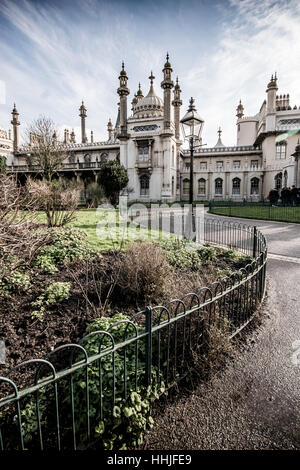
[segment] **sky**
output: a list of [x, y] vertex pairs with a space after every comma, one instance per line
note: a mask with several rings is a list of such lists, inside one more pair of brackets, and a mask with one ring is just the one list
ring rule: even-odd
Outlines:
[[140, 81], [144, 95], [149, 91], [149, 76], [152, 69], [156, 78], [154, 83], [156, 93], [162, 97], [164, 92], [160, 87], [165, 56], [168, 50], [173, 71], [173, 81], [178, 76], [182, 92], [181, 117], [186, 112], [190, 96], [194, 97], [197, 111], [205, 120], [202, 139], [209, 147], [217, 143], [217, 130], [221, 125], [223, 144], [236, 145], [236, 108], [241, 98], [246, 116], [256, 114], [266, 96], [266, 87], [272, 74], [278, 73], [279, 94], [290, 93], [291, 106], [300, 105], [300, 0], [139, 0], [0, 0], [0, 126], [9, 129], [12, 109], [14, 101], [20, 114], [20, 134], [24, 139], [27, 126], [40, 115], [51, 117], [60, 130], [61, 137], [65, 127], [74, 128], [77, 141], [80, 141], [80, 128], [79, 107], [83, 99], [87, 109], [87, 130], [94, 130], [94, 141], [107, 140], [107, 119], [116, 120], [118, 97], [118, 78], [123, 59], [129, 80], [128, 111], [130, 115], [131, 101]]

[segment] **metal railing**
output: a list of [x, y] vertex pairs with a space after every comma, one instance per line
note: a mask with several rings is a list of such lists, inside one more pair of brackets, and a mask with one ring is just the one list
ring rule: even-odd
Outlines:
[[295, 223], [300, 223], [300, 204], [296, 205], [296, 203], [283, 204], [281, 201], [273, 205], [267, 200], [258, 202], [244, 201], [245, 202], [231, 201], [210, 201], [209, 206], [209, 212], [213, 214], [243, 218], [251, 218], [265, 220], [286, 222]]
[[167, 388], [187, 375], [194, 363], [195, 353], [201, 356], [209, 328], [226, 326], [227, 334], [232, 337], [242, 330], [251, 320], [264, 295], [265, 289], [267, 250], [265, 237], [255, 227], [210, 219], [204, 219], [204, 239], [208, 244], [228, 247], [249, 256], [249, 264], [236, 272], [192, 293], [187, 293], [183, 298], [170, 301], [167, 305], [150, 307], [133, 315], [131, 319], [113, 324], [108, 331], [94, 331], [75, 344], [66, 344], [51, 351], [45, 359], [36, 359], [24, 362], [11, 369], [6, 376], [0, 378], [0, 424], [0, 449], [70, 449], [86, 448], [95, 438], [95, 427], [101, 422], [106, 423], [114, 412], [116, 404], [127, 400], [131, 392], [146, 387], [163, 384]]

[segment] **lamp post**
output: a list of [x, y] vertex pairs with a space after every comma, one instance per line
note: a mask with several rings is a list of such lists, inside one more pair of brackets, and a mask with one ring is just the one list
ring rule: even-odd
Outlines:
[[195, 149], [194, 140], [196, 139], [200, 140], [202, 129], [203, 129], [204, 121], [199, 115], [196, 110], [194, 104], [194, 100], [195, 99], [191, 98], [188, 110], [184, 117], [180, 120], [184, 139], [189, 141], [190, 155], [190, 176], [189, 195], [190, 219], [189, 225], [190, 229], [189, 238], [194, 240], [195, 228], [195, 220], [193, 208], [193, 173], [194, 147]]
[[192, 207], [193, 203], [193, 172], [194, 146], [194, 139], [200, 139], [202, 130], [203, 129], [204, 121], [199, 115], [196, 110], [194, 104], [194, 100], [195, 99], [191, 98], [188, 110], [184, 117], [180, 120], [184, 139], [189, 141], [190, 153], [190, 176], [189, 199], [189, 203]]

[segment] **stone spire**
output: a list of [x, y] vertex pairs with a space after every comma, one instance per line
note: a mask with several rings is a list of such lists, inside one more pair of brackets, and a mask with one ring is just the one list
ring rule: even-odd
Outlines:
[[127, 86], [127, 83], [128, 79], [127, 74], [124, 68], [124, 62], [122, 62], [122, 69], [119, 76], [120, 85], [117, 91], [120, 97], [120, 125], [121, 131], [120, 129], [119, 139], [128, 139], [127, 128], [127, 96], [129, 95], [130, 91]]
[[131, 104], [132, 106], [132, 111], [133, 111], [135, 107], [138, 102], [137, 95], [135, 94], [133, 99], [132, 100]]
[[110, 118], [109, 121], [107, 125], [108, 135], [108, 141], [112, 141], [113, 139], [113, 128], [112, 123]]
[[70, 135], [70, 139], [71, 143], [76, 143], [76, 139], [74, 129], [72, 129], [72, 131]]
[[142, 92], [140, 83], [139, 82], [139, 87], [137, 92], [136, 95], [138, 101], [144, 97]]
[[161, 83], [161, 87], [163, 88], [164, 92], [164, 128], [166, 129], [170, 129], [171, 125], [171, 89], [173, 88], [174, 84], [171, 78], [172, 69], [171, 65], [169, 61], [169, 55], [167, 52], [166, 61], [166, 62], [162, 71], [163, 71], [164, 77], [163, 81]]
[[216, 146], [215, 144], [215, 148], [225, 147], [225, 146], [222, 141], [221, 138], [222, 131], [221, 128], [220, 126], [217, 132], [218, 132], [218, 140]]
[[244, 108], [241, 102], [241, 101], [240, 99], [239, 104], [236, 109], [236, 113], [237, 113], [236, 115], [238, 119], [242, 118], [244, 115]]
[[175, 135], [176, 139], [180, 139], [180, 108], [182, 105], [181, 95], [180, 97], [181, 90], [178, 81], [178, 76], [176, 79], [176, 84], [174, 88], [174, 98], [172, 102], [172, 104], [174, 107], [174, 113], [175, 131]]
[[274, 78], [272, 74], [272, 76], [270, 81], [267, 87], [266, 94], [267, 92], [267, 102], [266, 123], [266, 130], [267, 132], [272, 131], [274, 131], [276, 126], [276, 93], [278, 89], [277, 82], [277, 77], [275, 72]]
[[87, 116], [87, 110], [84, 105], [84, 103], [82, 100], [82, 104], [79, 109], [80, 112], [79, 116], [81, 117], [81, 137], [82, 143], [86, 143], [87, 141], [85, 125], [85, 120]]
[[19, 114], [16, 108], [16, 104], [14, 102], [14, 107], [11, 114], [12, 114], [12, 118], [11, 123], [13, 126], [13, 148], [15, 152], [18, 150], [19, 144], [19, 132], [18, 127], [20, 124], [19, 119], [18, 121]]

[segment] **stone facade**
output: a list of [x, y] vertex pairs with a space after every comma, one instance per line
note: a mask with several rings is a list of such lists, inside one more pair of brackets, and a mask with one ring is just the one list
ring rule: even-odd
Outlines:
[[[118, 116], [114, 127], [109, 119], [107, 130], [109, 139], [105, 142], [94, 142], [93, 133], [89, 142], [85, 129], [87, 110], [82, 102], [79, 111], [81, 122], [81, 143], [75, 143], [75, 133], [65, 129], [64, 140], [59, 143], [54, 135], [54, 142], [66, 156], [58, 175], [81, 181], [86, 185], [90, 182], [95, 181], [102, 161], [109, 159], [118, 159], [127, 169], [129, 177], [128, 192], [129, 199], [144, 201], [166, 201], [189, 200], [190, 152], [183, 149], [179, 128], [181, 100], [181, 90], [177, 78], [175, 87], [172, 78], [172, 69], [168, 56], [162, 72], [162, 83], [163, 99], [156, 94], [154, 86], [154, 77], [151, 71], [149, 93], [144, 97], [140, 85], [132, 101], [131, 113], [129, 116], [127, 99], [130, 91], [127, 86], [128, 78], [123, 64], [120, 72], [118, 93], [120, 100]], [[193, 191], [195, 200], [200, 201], [229, 199], [234, 200], [259, 200], [266, 197], [272, 188], [300, 186], [300, 175], [299, 152], [295, 153], [300, 131], [300, 109], [296, 106], [291, 108], [289, 95], [279, 95], [276, 74], [269, 82], [266, 92], [266, 98], [257, 114], [253, 116], [244, 117], [244, 108], [240, 100], [237, 110], [237, 145], [229, 147], [222, 143], [220, 128], [217, 144], [213, 148], [197, 147], [194, 154]], [[26, 155], [31, 152], [32, 141], [26, 146], [20, 146], [18, 138], [19, 114], [14, 105], [12, 113], [12, 136], [0, 127], [0, 155], [6, 156], [9, 173], [18, 173], [21, 181], [29, 174], [38, 175], [40, 170], [26, 165]]]

